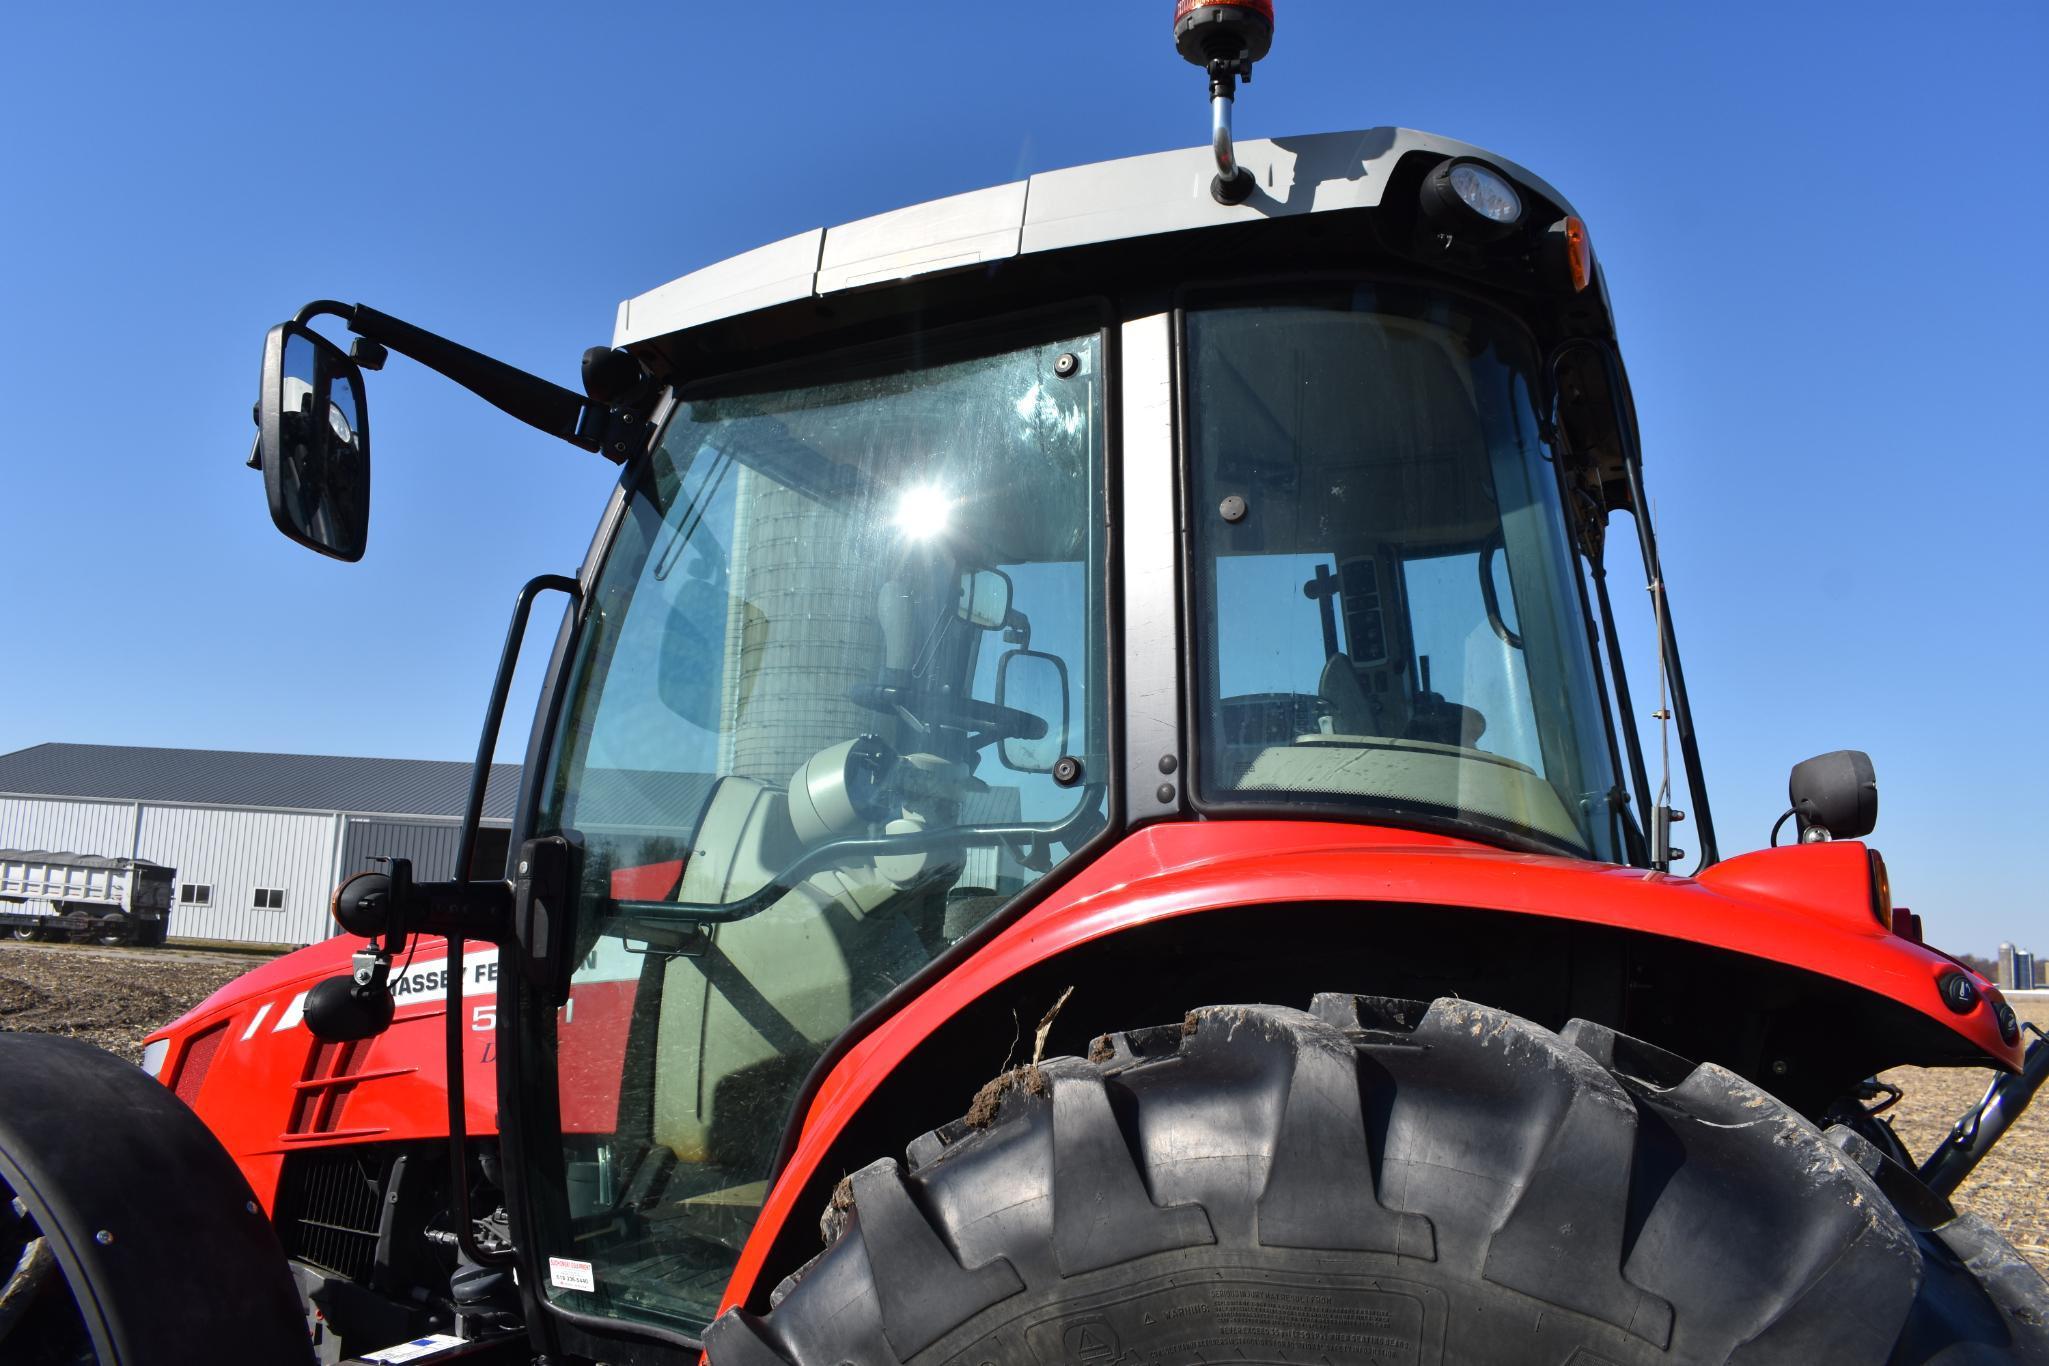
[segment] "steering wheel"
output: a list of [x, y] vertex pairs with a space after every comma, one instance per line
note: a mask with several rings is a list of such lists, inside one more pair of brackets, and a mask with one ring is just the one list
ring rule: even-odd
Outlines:
[[883, 684], [858, 684], [848, 689], [848, 698], [859, 706], [887, 715], [894, 715], [900, 710], [925, 725], [975, 733], [978, 745], [1005, 739], [1041, 739], [1048, 733], [1047, 720], [1026, 711], [967, 698], [947, 697], [928, 691]]

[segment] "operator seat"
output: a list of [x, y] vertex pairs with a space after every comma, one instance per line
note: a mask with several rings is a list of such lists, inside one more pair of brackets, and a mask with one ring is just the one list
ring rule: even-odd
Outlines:
[[1318, 681], [1317, 694], [1331, 707], [1333, 732], [1348, 735], [1374, 735], [1384, 733], [1372, 701], [1359, 679], [1356, 670], [1346, 655], [1339, 653], [1330, 655]]

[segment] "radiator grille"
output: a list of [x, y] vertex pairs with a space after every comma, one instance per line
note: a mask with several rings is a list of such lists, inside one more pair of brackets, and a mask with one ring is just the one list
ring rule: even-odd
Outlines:
[[368, 1048], [364, 1041], [323, 1041], [316, 1042], [308, 1058], [303, 1081], [317, 1085], [303, 1086], [295, 1100], [286, 1133], [294, 1135], [334, 1132], [339, 1126], [341, 1110], [354, 1088], [354, 1082], [339, 1080], [350, 1075]]
[[193, 1036], [180, 1059], [172, 1084], [174, 1093], [189, 1106], [193, 1105], [229, 1025], [229, 1021], [224, 1020]]
[[360, 1283], [368, 1279], [374, 1265], [387, 1163], [385, 1156], [346, 1149], [328, 1149], [288, 1154], [284, 1161], [276, 1207], [278, 1231], [289, 1255], [324, 1270]]

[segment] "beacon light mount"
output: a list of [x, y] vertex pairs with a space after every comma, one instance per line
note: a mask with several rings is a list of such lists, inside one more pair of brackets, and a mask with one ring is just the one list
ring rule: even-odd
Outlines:
[[1272, 0], [1177, 0], [1175, 20], [1176, 48], [1184, 58], [1208, 73], [1212, 121], [1212, 146], [1218, 171], [1211, 184], [1211, 194], [1222, 205], [1237, 205], [1249, 198], [1256, 186], [1252, 174], [1237, 163], [1233, 147], [1232, 114], [1238, 79], [1250, 82], [1254, 64], [1270, 51], [1274, 25]]

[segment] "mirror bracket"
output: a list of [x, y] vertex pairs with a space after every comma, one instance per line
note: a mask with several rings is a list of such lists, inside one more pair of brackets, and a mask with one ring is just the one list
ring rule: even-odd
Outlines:
[[578, 848], [560, 835], [531, 839], [522, 844], [518, 854], [512, 904], [512, 925], [522, 950], [521, 963], [530, 985], [544, 993], [558, 1006], [567, 1000], [570, 982], [569, 933], [573, 920]]

